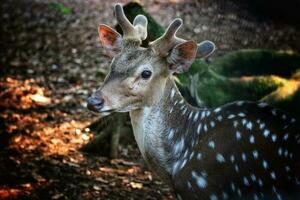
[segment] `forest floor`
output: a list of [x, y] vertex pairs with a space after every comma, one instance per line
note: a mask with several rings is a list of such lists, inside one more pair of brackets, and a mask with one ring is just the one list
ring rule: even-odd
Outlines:
[[[31, 0], [23, 1], [9, 0], [1, 3], [1, 30], [0, 51], [1, 55], [0, 78], [0, 199], [175, 199], [169, 188], [148, 170], [143, 164], [138, 150], [135, 145], [120, 146], [119, 159], [110, 159], [95, 154], [85, 153], [78, 150], [95, 136], [88, 127], [98, 117], [87, 111], [85, 100], [93, 89], [97, 88], [105, 75], [110, 61], [98, 42], [97, 27], [100, 22], [111, 25], [115, 23], [112, 12], [113, 1], [90, 0], [62, 1], [65, 7], [52, 1], [40, 0]], [[165, 26], [176, 16], [182, 17], [186, 23], [178, 35], [185, 34], [186, 38], [192, 38], [196, 40], [209, 39], [215, 42], [219, 49], [217, 55], [240, 48], [266, 48], [270, 49], [299, 51], [300, 45], [297, 40], [300, 30], [290, 25], [268, 21], [259, 21], [245, 11], [236, 12], [239, 8], [233, 4], [225, 6], [204, 1], [200, 3], [183, 3], [179, 0], [162, 1], [153, 0], [145, 2], [145, 7], [155, 19]]]

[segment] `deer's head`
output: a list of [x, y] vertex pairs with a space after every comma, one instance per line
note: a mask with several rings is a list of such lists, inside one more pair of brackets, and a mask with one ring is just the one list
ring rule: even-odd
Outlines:
[[88, 109], [105, 114], [106, 115], [114, 111], [121, 112], [126, 112], [148, 106], [154, 103], [159, 99], [164, 87], [167, 78], [174, 73], [181, 73], [187, 70], [196, 57], [204, 57], [210, 54], [214, 51], [215, 47], [213, 43], [209, 41], [205, 41], [198, 44], [193, 41], [187, 41], [175, 36], [176, 32], [182, 24], [182, 20], [177, 18], [169, 26], [164, 34], [156, 40], [150, 43], [147, 48], [141, 47], [141, 42], [147, 38], [147, 18], [142, 15], [137, 15], [132, 25], [124, 14], [122, 6], [118, 4], [115, 7], [115, 13], [117, 20], [123, 31], [123, 36], [108, 26], [100, 24], [98, 31], [101, 43], [108, 52], [113, 58], [109, 73], [105, 79], [103, 85], [93, 94], [88, 99]]

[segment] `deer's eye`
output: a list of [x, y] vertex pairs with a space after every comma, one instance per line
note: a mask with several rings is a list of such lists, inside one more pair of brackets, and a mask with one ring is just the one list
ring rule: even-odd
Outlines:
[[144, 70], [143, 72], [142, 70], [141, 77], [144, 79], [149, 79], [151, 77], [152, 73], [150, 70]]

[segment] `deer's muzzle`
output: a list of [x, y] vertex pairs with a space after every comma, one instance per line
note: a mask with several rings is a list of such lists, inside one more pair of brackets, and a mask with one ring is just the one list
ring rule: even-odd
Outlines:
[[87, 100], [87, 108], [92, 111], [97, 112], [101, 112], [101, 111], [104, 106], [104, 99], [101, 97], [90, 96]]

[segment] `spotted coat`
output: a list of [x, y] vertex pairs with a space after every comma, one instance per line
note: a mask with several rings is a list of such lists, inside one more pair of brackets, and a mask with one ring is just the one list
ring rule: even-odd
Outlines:
[[214, 109], [199, 109], [188, 104], [180, 94], [172, 79], [168, 79], [165, 89], [160, 101], [151, 107], [138, 111], [131, 111], [131, 115], [135, 136], [142, 138], [137, 141], [145, 160], [156, 173], [172, 186], [177, 195], [178, 199], [196, 199], [207, 200], [230, 199], [283, 199], [300, 197], [300, 150], [300, 134], [299, 125], [295, 119], [276, 109], [269, 106], [263, 102], [251, 102], [241, 101], [230, 103]]

